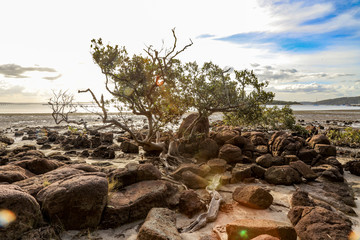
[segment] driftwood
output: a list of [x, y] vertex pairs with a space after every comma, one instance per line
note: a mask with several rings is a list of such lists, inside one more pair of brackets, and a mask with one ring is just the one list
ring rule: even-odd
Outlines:
[[180, 232], [190, 232], [190, 233], [198, 230], [205, 226], [207, 223], [215, 221], [217, 217], [221, 203], [223, 202], [223, 198], [221, 196], [216, 190], [212, 190], [211, 194], [212, 198], [208, 208], [208, 212], [200, 214], [191, 224], [185, 227], [180, 229]]

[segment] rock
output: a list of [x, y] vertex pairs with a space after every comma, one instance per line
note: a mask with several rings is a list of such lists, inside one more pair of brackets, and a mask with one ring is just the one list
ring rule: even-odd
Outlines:
[[5, 144], [10, 145], [14, 143], [14, 139], [4, 136], [5, 135], [0, 135], [0, 142]]
[[263, 168], [255, 164], [241, 164], [239, 163], [235, 165], [235, 166], [232, 170], [232, 174], [231, 183], [234, 183], [246, 181], [246, 179], [257, 178], [263, 178], [266, 170]]
[[315, 204], [313, 200], [309, 198], [308, 193], [304, 191], [298, 190], [292, 195], [290, 202], [290, 203], [292, 207], [301, 206], [308, 206], [312, 207], [316, 205]]
[[100, 140], [102, 144], [109, 145], [113, 144], [113, 133], [111, 132], [107, 132], [103, 133], [100, 133]]
[[125, 153], [139, 153], [139, 149], [138, 145], [135, 144], [129, 141], [123, 141], [120, 146], [120, 149]]
[[244, 181], [246, 179], [251, 178], [255, 175], [253, 175], [252, 166], [247, 164], [239, 164], [238, 162], [232, 170], [232, 174], [231, 183], [235, 183]]
[[299, 160], [298, 161], [292, 162], [289, 163], [290, 167], [291, 167], [298, 171], [301, 175], [302, 176], [306, 179], [310, 181], [315, 180], [318, 176], [308, 165], [303, 162]]
[[321, 177], [322, 177], [329, 180], [329, 181], [342, 182], [344, 181], [344, 177], [343, 176], [340, 172], [339, 169], [331, 165], [325, 164], [318, 166], [310, 168]]
[[224, 173], [226, 171], [227, 167], [228, 166], [226, 161], [223, 159], [219, 158], [215, 158], [208, 161], [207, 164], [210, 168], [211, 169], [210, 174], [215, 174]]
[[287, 216], [294, 227], [299, 222], [301, 218], [311, 211], [314, 207], [304, 206], [295, 206], [290, 209], [287, 215]]
[[273, 201], [273, 197], [269, 192], [262, 188], [258, 186], [251, 186], [245, 185], [247, 186], [238, 187], [235, 189], [232, 196], [234, 200], [242, 205], [252, 208], [259, 209], [265, 209], [269, 207], [272, 203]]
[[272, 235], [265, 234], [261, 234], [263, 235], [260, 235], [250, 240], [280, 240], [279, 238], [271, 236]]
[[41, 190], [36, 197], [41, 204], [44, 215], [48, 217], [52, 223], [60, 224], [67, 230], [72, 230], [97, 227], [100, 222], [102, 213], [107, 201], [108, 187], [108, 183], [104, 174], [98, 173], [84, 173], [84, 174], [72, 176], [56, 182]]
[[109, 182], [112, 187], [112, 189], [116, 189], [119, 190], [124, 187], [141, 181], [152, 180], [157, 180], [161, 179], [161, 173], [154, 165], [150, 164], [129, 164], [124, 167], [126, 168], [118, 169], [117, 169], [109, 174]]
[[300, 183], [302, 182], [300, 174], [294, 169], [289, 166], [273, 166], [266, 170], [265, 175], [265, 180], [270, 183], [272, 184], [281, 185], [291, 185], [295, 183]]
[[23, 180], [28, 178], [34, 176], [34, 174], [18, 166], [10, 164], [7, 165], [1, 166], [0, 167], [0, 182], [4, 182], [11, 183]]
[[36, 175], [45, 173], [53, 170], [65, 165], [63, 163], [56, 160], [49, 160], [44, 158], [40, 158], [35, 156], [29, 159], [25, 160], [19, 161], [14, 162], [14, 165], [16, 165], [28, 170]]
[[50, 144], [45, 144], [43, 145], [42, 145], [40, 149], [43, 150], [47, 150], [52, 148]]
[[[236, 146], [242, 149], [247, 145], [249, 144], [249, 140], [246, 138], [240, 135], [235, 135], [235, 136], [225, 142], [225, 144], [231, 144]], [[234, 134], [238, 134], [235, 132], [230, 133], [233, 135]]]
[[356, 176], [360, 176], [360, 161], [357, 161], [353, 160], [355, 161], [350, 161], [345, 164], [345, 170], [350, 171], [350, 173], [356, 175]]
[[243, 158], [241, 149], [238, 147], [230, 144], [226, 144], [222, 146], [219, 151], [219, 158], [226, 160], [229, 163], [241, 163]]
[[[266, 138], [265, 134], [262, 132], [250, 132], [249, 136], [248, 137], [249, 141], [255, 146], [262, 145], [267, 145], [267, 141], [268, 141]], [[246, 133], [243, 133], [242, 136], [246, 136]]]
[[165, 208], [153, 208], [148, 214], [143, 225], [141, 227], [137, 236], [137, 240], [148, 240], [152, 239], [157, 240], [181, 240], [182, 238], [179, 233], [176, 227], [176, 221], [175, 212]]
[[199, 176], [204, 177], [211, 171], [211, 168], [208, 169], [192, 163], [184, 163], [186, 164], [181, 164], [172, 174], [171, 172], [171, 176], [178, 180], [181, 179], [182, 175], [182, 173], [186, 171], [190, 171]]
[[186, 171], [182, 173], [182, 180], [184, 184], [190, 188], [194, 189], [205, 188], [209, 183], [207, 180], [198, 175], [197, 175], [191, 171]]
[[31, 150], [36, 150], [36, 146], [34, 145], [24, 145], [21, 147], [17, 147], [12, 150], [12, 151], [15, 155], [21, 152], [25, 152]]
[[297, 236], [294, 228], [286, 223], [269, 220], [259, 219], [240, 219], [226, 225], [226, 231], [228, 236], [228, 240], [236, 240], [240, 239], [239, 235], [245, 239], [251, 239], [263, 234], [267, 234], [271, 236], [276, 237], [282, 240], [296, 240]]
[[53, 227], [49, 226], [45, 226], [47, 227], [39, 227], [41, 228], [31, 230], [23, 234], [20, 240], [44, 240], [48, 239], [55, 240], [61, 240], [61, 239], [56, 232]]
[[269, 167], [273, 166], [273, 156], [270, 154], [267, 154], [260, 156], [257, 158], [256, 159], [256, 163], [261, 166], [265, 168], [269, 168]]
[[266, 145], [258, 145], [255, 147], [255, 151], [260, 154], [267, 154], [268, 152], [268, 146]]
[[228, 172], [223, 173], [220, 178], [220, 184], [223, 186], [231, 183], [232, 176], [231, 172], [227, 171]]
[[[180, 138], [187, 134], [188, 134], [191, 132], [197, 133], [204, 134], [204, 136], [207, 136], [209, 132], [209, 122], [207, 118], [203, 117], [198, 121], [199, 122], [192, 127], [194, 128], [188, 129], [190, 126], [196, 119], [199, 116], [198, 113], [191, 113], [193, 114], [189, 114], [182, 122], [177, 133], [177, 137]], [[186, 129], [188, 131], [185, 133]]]
[[279, 131], [273, 134], [269, 142], [269, 148], [274, 156], [289, 155], [297, 155], [297, 154], [302, 147], [303, 143], [300, 138], [295, 137], [288, 133]]
[[342, 175], [344, 173], [342, 165], [336, 158], [337, 157], [329, 157], [327, 158], [320, 158], [315, 162], [314, 162], [313, 166], [319, 166], [325, 164], [333, 166], [337, 168]]
[[110, 159], [114, 159], [115, 157], [115, 151], [107, 146], [106, 145], [102, 145], [94, 149], [94, 150], [91, 156], [95, 158], [101, 158]]
[[208, 138], [207, 138], [201, 142], [200, 143], [198, 149], [198, 153], [196, 154], [196, 158], [203, 160], [207, 160], [212, 158], [216, 158], [218, 156], [219, 148], [215, 140]]
[[302, 160], [305, 163], [309, 165], [311, 165], [313, 161], [317, 156], [318, 155], [316, 151], [313, 149], [302, 148], [301, 150], [300, 148], [298, 155], [297, 155], [301, 161]]
[[49, 160], [50, 159], [54, 159], [65, 163], [69, 163], [71, 162], [71, 158], [67, 156], [63, 155], [60, 153], [56, 153], [48, 155]]
[[150, 210], [157, 207], [167, 207], [168, 203], [167, 200], [176, 193], [176, 190], [170, 183], [158, 180], [152, 180], [150, 181], [143, 181], [128, 186], [124, 188], [119, 192], [110, 192], [107, 207], [106, 205], [100, 227], [100, 228], [104, 229], [117, 227], [130, 222], [140, 219], [145, 218]]
[[29, 151], [21, 152], [19, 153], [14, 156], [14, 158], [26, 159], [30, 157], [37, 156], [35, 157], [43, 158], [45, 157], [44, 153], [38, 150], [27, 150]]
[[84, 171], [65, 166], [66, 167], [59, 168], [55, 170], [48, 172], [42, 175], [38, 175], [21, 181], [15, 182], [14, 184], [19, 186], [31, 195], [35, 197], [38, 192], [42, 189], [57, 181], [65, 178], [69, 176], [75, 175], [80, 173], [84, 173]]
[[91, 148], [99, 148], [97, 147], [101, 146], [101, 141], [99, 136], [92, 136], [90, 140], [91, 144]]
[[347, 240], [351, 232], [351, 228], [352, 224], [350, 220], [342, 215], [336, 213], [328, 210], [321, 207], [314, 207], [306, 212], [306, 214], [302, 214], [301, 218], [296, 225], [295, 229], [299, 237], [303, 239], [311, 240], [326, 239]]
[[179, 212], [191, 218], [196, 214], [202, 211], [206, 210], [206, 205], [200, 199], [197, 193], [193, 190], [186, 190], [181, 193], [179, 201]]
[[83, 164], [79, 163], [81, 164], [73, 164], [69, 167], [76, 169], [81, 170], [85, 172], [100, 172], [99, 168], [93, 166], [89, 164]]
[[336, 156], [336, 147], [332, 145], [320, 144], [316, 144], [314, 148], [314, 150], [322, 156], [324, 157], [335, 156]]
[[[19, 187], [14, 185], [6, 184], [0, 184], [0, 199], [2, 215], [3, 216], [7, 210], [12, 211], [7, 214], [10, 216], [15, 215], [16, 219], [12, 223], [6, 221], [11, 219], [1, 218], [0, 239], [5, 240], [11, 240], [18, 239], [26, 232], [32, 229], [37, 227], [42, 221], [42, 217], [39, 204], [37, 202], [34, 198]], [[6, 225], [4, 229], [4, 224]]]
[[239, 140], [242, 141], [242, 139], [234, 139], [234, 138], [239, 136], [239, 133], [237, 131], [233, 130], [224, 130], [219, 132], [215, 135], [214, 139], [217, 143], [219, 147], [220, 146], [224, 145], [224, 143], [230, 140], [235, 142]]
[[311, 138], [308, 142], [311, 147], [314, 148], [316, 144], [323, 144], [330, 145], [330, 142], [327, 136], [321, 134], [319, 135], [315, 135], [312, 137]]
[[284, 158], [284, 163], [286, 164], [290, 164], [288, 163], [299, 161], [299, 158], [295, 155], [286, 155], [282, 158]]

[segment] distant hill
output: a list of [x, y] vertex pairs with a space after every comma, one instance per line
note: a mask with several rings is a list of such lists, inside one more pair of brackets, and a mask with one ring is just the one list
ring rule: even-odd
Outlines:
[[275, 105], [301, 105], [301, 103], [294, 101], [284, 101], [278, 100], [274, 100], [270, 103], [268, 104]]
[[314, 102], [313, 104], [324, 105], [360, 105], [360, 96], [356, 96], [358, 97], [344, 97], [340, 98], [330, 99]]

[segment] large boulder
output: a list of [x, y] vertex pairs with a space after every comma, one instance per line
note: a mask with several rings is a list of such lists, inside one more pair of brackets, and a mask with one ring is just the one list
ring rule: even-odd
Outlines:
[[133, 184], [137, 182], [148, 180], [159, 180], [161, 177], [161, 173], [154, 165], [150, 164], [128, 164], [123, 168], [117, 169], [109, 174], [109, 182], [113, 190], [119, 190], [124, 187]]
[[217, 157], [218, 155], [219, 148], [218, 145], [215, 140], [208, 138], [206, 138], [206, 139], [200, 142], [197, 155], [196, 153], [196, 158], [200, 159], [201, 160], [206, 160]]
[[104, 229], [117, 227], [129, 222], [145, 218], [151, 209], [157, 207], [168, 207], [169, 203], [168, 202], [169, 198], [177, 192], [174, 186], [167, 182], [159, 180], [153, 180], [149, 181], [143, 181], [127, 186], [120, 191], [110, 192], [107, 207], [106, 205], [100, 227]]
[[273, 197], [269, 192], [262, 188], [258, 186], [251, 186], [245, 185], [247, 186], [238, 187], [235, 189], [232, 196], [234, 200], [242, 205], [252, 208], [259, 209], [265, 209], [269, 207], [272, 203], [273, 201]]
[[11, 183], [23, 180], [28, 178], [34, 176], [34, 174], [18, 166], [10, 164], [7, 165], [1, 166], [0, 167], [0, 182], [6, 182]]
[[219, 151], [219, 158], [226, 160], [229, 163], [241, 163], [243, 159], [242, 152], [240, 148], [236, 146], [230, 144], [226, 144], [222, 146]]
[[60, 167], [65, 165], [65, 164], [56, 160], [49, 160], [45, 158], [41, 158], [36, 156], [32, 156], [32, 157], [26, 160], [17, 161], [13, 163], [13, 164], [21, 167], [37, 175], [39, 174], [43, 174], [50, 171], [54, 170]]
[[[187, 134], [191, 133], [190, 132], [203, 134], [206, 136], [208, 135], [209, 131], [209, 121], [207, 118], [203, 117], [199, 120], [197, 124], [194, 125], [191, 129], [189, 128], [194, 121], [199, 117], [198, 113], [193, 113], [189, 115], [182, 121], [182, 122], [177, 133], [177, 137], [180, 138]], [[186, 133], [184, 132], [187, 131]]]
[[211, 171], [210, 173], [213, 174], [224, 173], [226, 170], [228, 166], [227, 162], [223, 159], [217, 158], [216, 158], [209, 160], [207, 163], [208, 166], [210, 167]]
[[332, 145], [322, 144], [316, 144], [314, 148], [314, 150], [318, 153], [323, 157], [336, 156], [336, 147]]
[[214, 139], [217, 143], [220, 146], [224, 145], [225, 142], [229, 141], [233, 141], [237, 142], [239, 140], [244, 140], [242, 139], [234, 139], [234, 138], [239, 136], [239, 133], [237, 131], [233, 130], [224, 130], [217, 133], [216, 134], [214, 138]]
[[299, 159], [303, 161], [305, 163], [309, 165], [311, 165], [313, 161], [318, 155], [318, 154], [314, 149], [302, 148], [299, 151], [298, 155], [297, 155]]
[[290, 155], [297, 155], [297, 154], [302, 147], [304, 143], [302, 139], [298, 137], [295, 137], [290, 134], [285, 132], [280, 131], [273, 134], [269, 142], [269, 146], [273, 156]]
[[266, 170], [265, 175], [265, 180], [270, 183], [272, 184], [281, 185], [291, 185], [295, 183], [300, 183], [302, 182], [300, 174], [296, 170], [291, 167], [286, 165], [287, 166], [273, 166]]
[[19, 187], [14, 185], [6, 184], [0, 184], [0, 200], [1, 206], [0, 215], [2, 216], [0, 222], [0, 239], [5, 240], [10, 240], [19, 239], [23, 234], [25, 232], [37, 227], [38, 224], [42, 222], [42, 217], [39, 204], [37, 202], [34, 198]]
[[298, 160], [299, 161], [291, 162], [289, 163], [290, 167], [291, 167], [298, 171], [301, 175], [302, 176], [306, 179], [310, 181], [311, 181], [317, 178], [318, 176], [310, 167], [302, 161]]
[[166, 208], [153, 208], [148, 214], [143, 225], [141, 227], [137, 236], [137, 240], [151, 240], [149, 239], [158, 240], [181, 240], [182, 238], [179, 233], [176, 227], [176, 221], [175, 212]]
[[261, 166], [265, 168], [269, 168], [269, 167], [273, 166], [274, 162], [273, 160], [273, 156], [270, 154], [264, 154], [266, 155], [262, 155], [256, 158], [256, 163]]
[[67, 230], [91, 228], [96, 227], [100, 222], [103, 210], [107, 202], [108, 184], [105, 174], [97, 173], [86, 173], [79, 175], [71, 176], [62, 180], [58, 181], [43, 189], [38, 193], [36, 198], [41, 204], [44, 215], [53, 223], [59, 223]]
[[327, 136], [320, 134], [321, 135], [316, 135], [312, 136], [309, 140], [308, 138], [308, 144], [313, 148], [314, 148], [316, 144], [323, 144], [330, 145], [330, 141]]
[[350, 220], [342, 215], [328, 210], [321, 207], [315, 207], [307, 210], [306, 213], [302, 213], [301, 218], [296, 224], [295, 229], [298, 235], [302, 239], [310, 240], [329, 239], [344, 240], [348, 240], [351, 230], [352, 224]]
[[279, 222], [270, 220], [258, 219], [240, 219], [226, 225], [226, 231], [228, 236], [228, 240], [251, 239], [263, 234], [267, 234], [280, 239], [281, 240], [297, 240], [297, 235], [293, 227], [288, 225], [287, 223]]
[[71, 167], [65, 166], [49, 172], [45, 174], [39, 175], [20, 181], [14, 183], [14, 184], [19, 186], [31, 195], [35, 197], [39, 191], [53, 183], [59, 180], [66, 178], [66, 177], [82, 173], [84, 173], [84, 171], [76, 169]]

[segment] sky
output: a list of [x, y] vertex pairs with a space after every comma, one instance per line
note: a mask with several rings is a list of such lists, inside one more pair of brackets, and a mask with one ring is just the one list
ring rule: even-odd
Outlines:
[[90, 39], [102, 38], [103, 42], [115, 45], [125, 46], [130, 54], [145, 54], [143, 50], [147, 45], [171, 47], [173, 42], [171, 29], [175, 28], [180, 48], [192, 41], [193, 45], [178, 57], [183, 61], [196, 61], [200, 64], [211, 61], [223, 67], [232, 67], [238, 70], [246, 69], [254, 70], [260, 80], [269, 82], [268, 91], [273, 91], [276, 95], [275, 99], [291, 101], [313, 101], [339, 97], [360, 96], [360, 0], [218, 0], [103, 0], [99, 1], [87, 0], [1, 0], [0, 5], [0, 102], [47, 102], [53, 91], [65, 90], [74, 95], [77, 101], [91, 101], [90, 95], [78, 94], [78, 90], [90, 88], [98, 95], [105, 93], [104, 78], [98, 66], [94, 64], [90, 52]]

